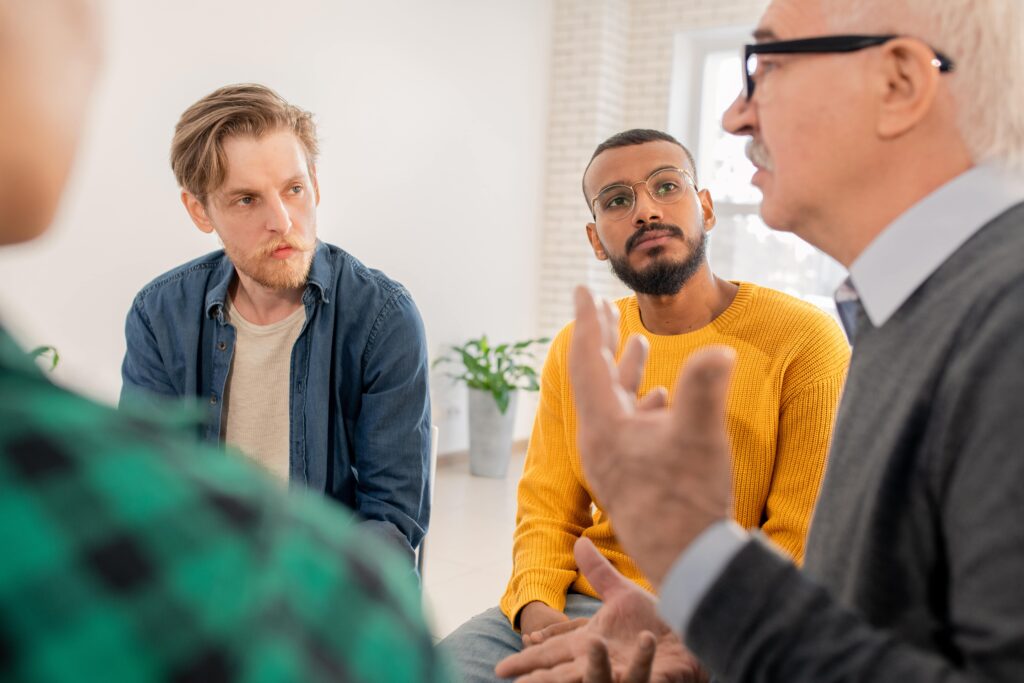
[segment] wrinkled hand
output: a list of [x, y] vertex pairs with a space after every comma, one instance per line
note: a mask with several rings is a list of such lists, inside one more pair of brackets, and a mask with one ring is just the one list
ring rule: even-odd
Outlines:
[[576, 542], [575, 553], [580, 570], [603, 599], [603, 605], [593, 617], [569, 631], [545, 637], [532, 647], [502, 661], [496, 668], [496, 675], [501, 678], [521, 676], [524, 683], [578, 682], [589, 683], [666, 683], [670, 682], [695, 683], [707, 680], [696, 661], [679, 639], [658, 616], [654, 597], [619, 574], [587, 538]]
[[606, 300], [596, 301], [585, 287], [578, 287], [575, 294], [576, 320], [569, 355], [569, 365], [578, 417], [578, 444], [585, 476], [614, 525], [616, 536], [653, 584], [658, 587], [677, 556], [709, 525], [728, 516], [731, 503], [730, 451], [725, 428], [725, 403], [735, 352], [722, 346], [703, 350], [689, 358], [681, 372], [669, 408], [665, 391], [653, 391], [638, 402], [636, 396], [646, 362], [647, 342], [639, 335], [628, 340], [617, 366], [614, 359], [619, 337], [618, 310]]
[[533, 601], [523, 607], [519, 616], [519, 622], [524, 647], [528, 647], [535, 643], [535, 636], [548, 629], [569, 622], [568, 617], [562, 612], [553, 608], [542, 602]]

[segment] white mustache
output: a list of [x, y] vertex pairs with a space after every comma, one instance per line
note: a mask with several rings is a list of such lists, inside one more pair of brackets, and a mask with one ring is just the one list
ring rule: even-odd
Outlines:
[[748, 159], [756, 166], [769, 171], [773, 170], [773, 162], [766, 148], [758, 141], [752, 138], [746, 144], [745, 152]]

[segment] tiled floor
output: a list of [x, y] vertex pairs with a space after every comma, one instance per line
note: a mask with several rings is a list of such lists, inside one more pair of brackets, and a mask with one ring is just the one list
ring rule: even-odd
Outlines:
[[439, 459], [433, 508], [424, 569], [424, 600], [435, 638], [443, 638], [471, 616], [496, 605], [507, 583], [511, 568], [511, 552], [516, 506], [516, 488], [523, 468], [524, 454], [520, 448], [511, 458], [508, 475], [506, 479], [490, 479], [471, 476], [465, 458]]

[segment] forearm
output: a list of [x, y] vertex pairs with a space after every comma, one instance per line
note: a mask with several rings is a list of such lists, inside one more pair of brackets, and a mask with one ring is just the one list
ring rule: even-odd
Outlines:
[[564, 610], [567, 591], [579, 574], [573, 557], [572, 546], [580, 534], [546, 528], [532, 523], [527, 530], [517, 531], [513, 547], [513, 572], [500, 606], [511, 622], [516, 624], [516, 617], [525, 605], [537, 600], [557, 610]]
[[701, 600], [685, 634], [687, 645], [722, 681], [837, 683], [848, 681], [872, 681], [876, 683], [937, 682], [950, 683], [974, 680], [936, 654], [926, 654], [921, 648], [899, 640], [894, 633], [873, 628], [858, 615], [838, 604], [828, 593], [760, 540], [748, 542], [728, 565]]
[[393, 523], [386, 521], [372, 519], [361, 522], [362, 526], [389, 542], [402, 556], [406, 558], [411, 566], [415, 561], [415, 552], [406, 535]]
[[365, 519], [390, 523], [400, 531], [412, 548], [417, 547], [428, 527], [430, 512], [431, 411], [429, 394], [426, 343], [421, 321], [411, 300], [405, 295], [394, 298], [380, 313], [364, 357], [363, 395], [354, 433], [354, 460], [358, 478], [356, 510]]

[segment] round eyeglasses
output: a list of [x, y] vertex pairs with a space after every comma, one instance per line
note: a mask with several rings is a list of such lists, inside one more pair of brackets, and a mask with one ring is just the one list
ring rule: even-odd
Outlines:
[[687, 184], [696, 190], [696, 185], [690, 173], [686, 169], [668, 168], [654, 171], [647, 179], [630, 185], [618, 184], [605, 187], [590, 201], [591, 211], [595, 218], [599, 217], [606, 220], [617, 220], [627, 217], [633, 212], [636, 202], [636, 185], [645, 185], [649, 194], [654, 201], [663, 204], [671, 204], [680, 200], [686, 193]]

